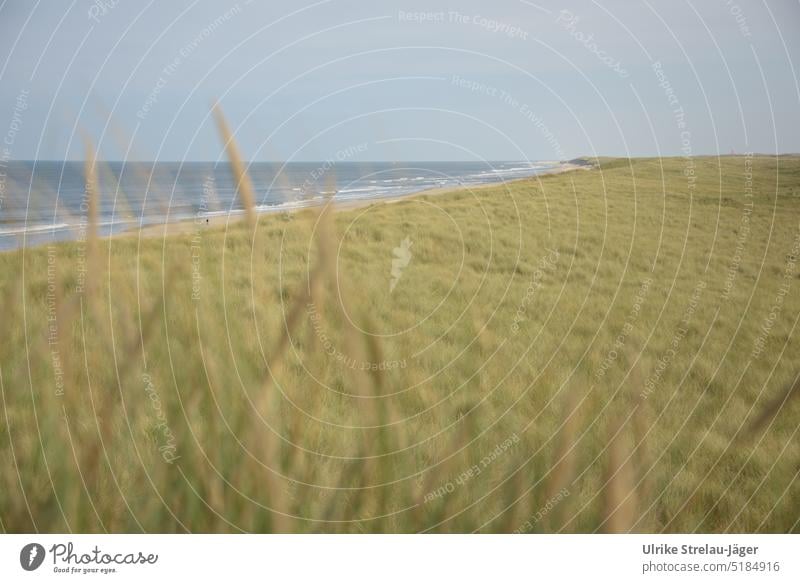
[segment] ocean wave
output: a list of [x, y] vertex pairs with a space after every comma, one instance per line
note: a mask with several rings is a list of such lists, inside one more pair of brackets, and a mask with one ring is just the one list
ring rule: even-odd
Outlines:
[[68, 228], [77, 227], [77, 225], [70, 225], [66, 223], [52, 223], [54, 224], [17, 226], [9, 229], [0, 229], [0, 236], [5, 236], [16, 235], [26, 233], [47, 232], [45, 231], [68, 229]]

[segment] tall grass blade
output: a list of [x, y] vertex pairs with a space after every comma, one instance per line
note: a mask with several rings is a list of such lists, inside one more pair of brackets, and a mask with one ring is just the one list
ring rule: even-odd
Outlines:
[[255, 207], [255, 191], [241, 156], [236, 142], [219, 104], [214, 104], [213, 111], [219, 131], [223, 138], [225, 148], [236, 186], [246, 217], [249, 227], [254, 229], [257, 222]]

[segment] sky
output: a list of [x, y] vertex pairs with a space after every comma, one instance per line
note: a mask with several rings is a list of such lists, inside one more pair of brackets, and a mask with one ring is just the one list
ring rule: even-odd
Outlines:
[[723, 0], [530, 2], [526, 0], [375, 2], [344, 0], [317, 1], [199, 0], [4, 0], [0, 6], [0, 155], [5, 159], [82, 159], [88, 139], [107, 160], [218, 160], [223, 147], [210, 110], [219, 102], [245, 157], [251, 160], [561, 160], [586, 155], [639, 156], [800, 152], [800, 1]]

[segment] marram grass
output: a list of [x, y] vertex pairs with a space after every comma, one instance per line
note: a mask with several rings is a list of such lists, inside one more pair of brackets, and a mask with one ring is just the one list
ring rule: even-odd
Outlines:
[[599, 167], [490, 187], [433, 194], [346, 210], [258, 216], [255, 229], [245, 220], [221, 226], [194, 224], [185, 232], [164, 237], [117, 237], [59, 244], [0, 254], [3, 341], [0, 345], [0, 527], [7, 532], [475, 532], [800, 532], [800, 439], [798, 435], [800, 354], [800, 160], [796, 157], [725, 158], [600, 160]]

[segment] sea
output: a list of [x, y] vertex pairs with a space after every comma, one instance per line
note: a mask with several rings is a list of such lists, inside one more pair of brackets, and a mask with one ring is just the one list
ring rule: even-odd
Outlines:
[[[441, 162], [254, 162], [247, 167], [255, 191], [257, 208], [259, 213], [284, 212], [321, 204], [331, 196], [335, 201], [370, 200], [399, 197], [436, 188], [499, 183], [535, 175], [560, 166], [557, 161]], [[241, 214], [243, 210], [236, 192], [236, 184], [229, 165], [223, 162], [97, 162], [99, 191], [98, 226], [101, 237], [140, 227], [174, 221]], [[84, 163], [79, 161], [5, 161], [0, 167], [0, 251], [84, 237], [89, 213]]]

